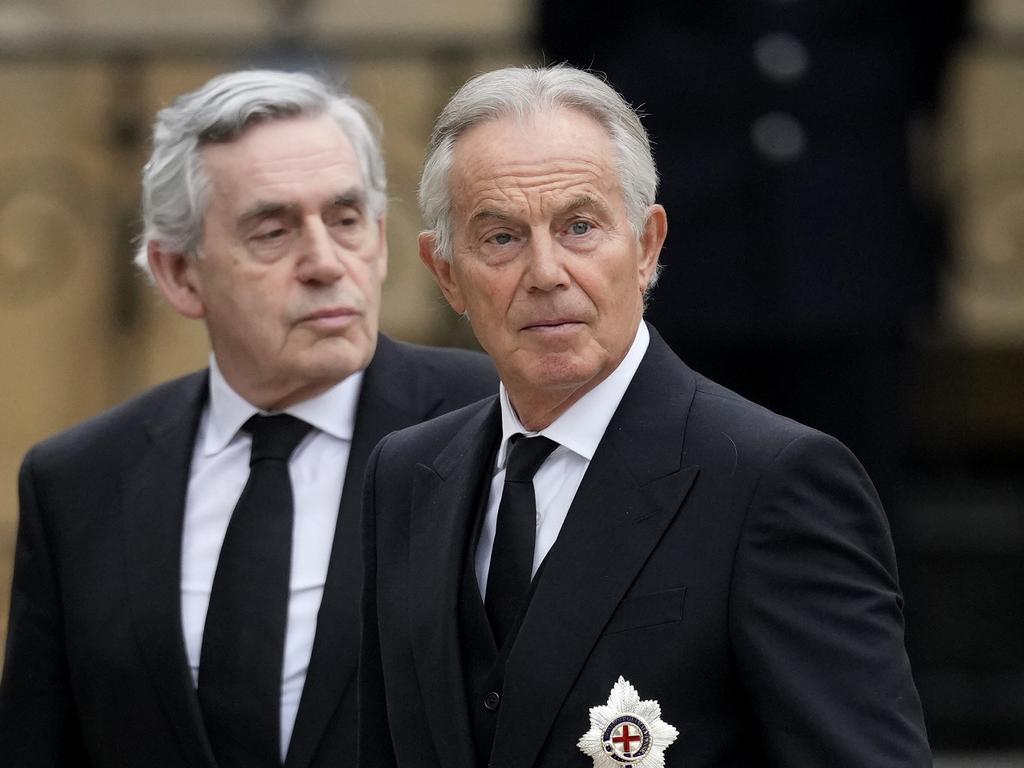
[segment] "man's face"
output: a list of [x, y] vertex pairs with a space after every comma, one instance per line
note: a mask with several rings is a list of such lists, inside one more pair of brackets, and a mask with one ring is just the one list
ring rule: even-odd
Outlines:
[[199, 258], [188, 267], [219, 366], [230, 384], [246, 398], [261, 408], [281, 408], [318, 394], [369, 363], [376, 346], [382, 283], [386, 273], [387, 253], [383, 218], [375, 218], [369, 213], [363, 175], [349, 140], [329, 117], [277, 119], [252, 126], [235, 142], [209, 145], [200, 150], [211, 185]]
[[617, 368], [632, 342], [643, 313], [643, 293], [653, 274], [666, 230], [663, 208], [652, 205], [643, 237], [638, 241], [628, 221], [610, 139], [599, 124], [580, 111], [559, 108], [520, 122], [510, 118], [482, 123], [466, 131], [455, 144], [451, 177], [454, 256], [449, 265], [433, 255], [429, 235], [421, 237], [421, 256], [432, 270], [454, 310], [467, 313], [477, 338], [495, 362], [515, 408], [527, 427], [541, 429]]

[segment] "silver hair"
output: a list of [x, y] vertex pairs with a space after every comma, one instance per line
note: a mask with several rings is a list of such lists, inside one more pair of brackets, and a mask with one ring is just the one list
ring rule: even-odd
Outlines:
[[266, 70], [247, 70], [220, 75], [193, 92], [186, 93], [158, 113], [154, 127], [152, 153], [142, 173], [142, 200], [143, 232], [134, 263], [152, 279], [147, 256], [147, 242], [156, 240], [168, 251], [197, 257], [209, 192], [209, 180], [203, 166], [201, 151], [203, 145], [235, 141], [253, 124], [270, 120], [329, 115], [350, 141], [363, 174], [369, 211], [377, 218], [385, 213], [387, 203], [386, 174], [380, 143], [379, 120], [371, 108], [358, 98], [337, 91], [325, 82], [308, 74]]
[[630, 224], [638, 239], [643, 235], [649, 207], [655, 202], [658, 180], [649, 138], [636, 112], [608, 83], [591, 73], [564, 65], [554, 65], [540, 68], [520, 67], [505, 68], [476, 76], [461, 87], [444, 108], [435, 123], [429, 142], [419, 189], [419, 203], [427, 230], [433, 234], [435, 252], [448, 262], [453, 254], [452, 211], [450, 176], [455, 144], [461, 134], [477, 124], [503, 118], [523, 119], [551, 109], [566, 108], [579, 110], [597, 121], [609, 135], [617, 155], [617, 170]]

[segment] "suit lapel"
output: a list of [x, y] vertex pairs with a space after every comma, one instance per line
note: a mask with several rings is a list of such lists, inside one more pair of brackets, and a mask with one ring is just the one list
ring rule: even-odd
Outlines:
[[676, 516], [699, 470], [683, 465], [683, 440], [686, 418], [695, 389], [694, 375], [672, 354], [652, 329], [650, 346], [594, 456], [546, 563], [507, 663], [503, 700], [492, 753], [493, 766], [532, 766], [565, 699], [603, 629], [651, 553]]
[[476, 762], [465, 694], [465, 681], [460, 656], [458, 601], [462, 586], [462, 570], [467, 560], [467, 550], [480, 497], [490, 479], [494, 453], [500, 437], [500, 421], [497, 398], [493, 398], [468, 421], [431, 466], [418, 465], [414, 479], [412, 506], [413, 514], [410, 524], [411, 636], [416, 639], [413, 650], [423, 703], [441, 764], [454, 768], [472, 768]]
[[363, 478], [368, 458], [376, 443], [388, 433], [421, 422], [437, 407], [442, 398], [419, 373], [419, 367], [406, 364], [400, 346], [383, 336], [379, 336], [378, 346], [363, 379], [329, 566], [319, 613], [313, 649], [286, 762], [286, 768], [304, 768], [311, 763], [320, 740], [347, 690], [355, 684], [359, 642], [358, 616], [361, 584], [351, 576], [361, 572], [359, 524]]
[[207, 375], [197, 374], [184, 382], [176, 404], [170, 397], [159, 415], [145, 424], [147, 445], [123, 473], [123, 513], [129, 604], [140, 650], [169, 721], [189, 757], [190, 765], [213, 767], [214, 760], [206, 737], [185, 651], [180, 609], [180, 585], [182, 528], [190, 465], [196, 431], [207, 391]]

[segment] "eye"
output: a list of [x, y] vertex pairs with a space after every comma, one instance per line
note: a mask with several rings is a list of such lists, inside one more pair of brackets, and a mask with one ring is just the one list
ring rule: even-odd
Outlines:
[[585, 235], [593, 228], [590, 222], [582, 220], [578, 220], [571, 223], [569, 229], [570, 233], [574, 235]]
[[267, 230], [258, 232], [253, 235], [253, 239], [260, 242], [271, 242], [283, 238], [287, 235], [287, 230], [282, 227], [277, 227]]
[[347, 228], [358, 226], [362, 223], [363, 218], [360, 211], [350, 206], [343, 206], [328, 211], [324, 216], [325, 223], [329, 226]]
[[494, 235], [491, 239], [496, 245], [507, 245], [512, 242], [512, 234], [505, 232]]

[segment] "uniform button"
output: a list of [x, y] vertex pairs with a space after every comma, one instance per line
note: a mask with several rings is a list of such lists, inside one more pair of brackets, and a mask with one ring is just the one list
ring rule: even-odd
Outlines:
[[806, 151], [806, 140], [804, 128], [792, 115], [780, 112], [771, 112], [758, 117], [751, 126], [751, 139], [758, 152], [768, 159], [778, 162], [790, 162], [799, 159]]
[[493, 691], [485, 695], [483, 702], [485, 708], [490, 711], [494, 711], [498, 709], [500, 702], [500, 693]]
[[754, 44], [753, 53], [755, 62], [760, 72], [767, 77], [781, 83], [788, 83], [799, 79], [806, 74], [809, 64], [809, 56], [806, 48], [798, 38], [788, 33], [775, 33], [760, 37]]

